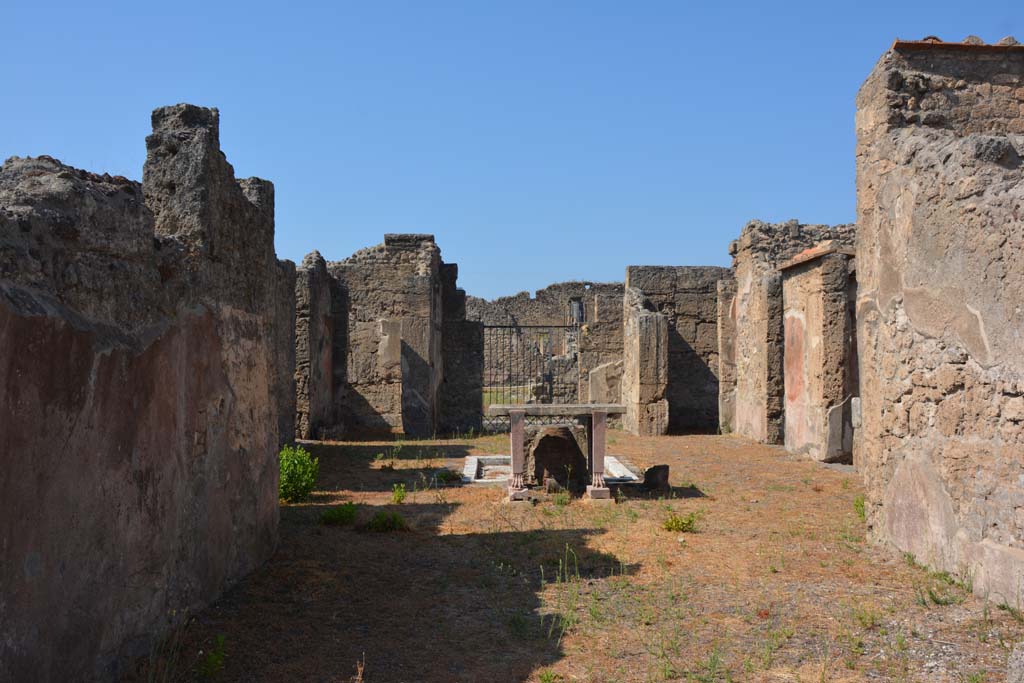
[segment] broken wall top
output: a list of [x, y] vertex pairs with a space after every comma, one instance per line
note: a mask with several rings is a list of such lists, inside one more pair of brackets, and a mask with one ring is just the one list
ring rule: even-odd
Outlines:
[[[75, 169], [47, 156], [8, 159], [0, 169], [0, 279], [43, 295], [51, 305], [67, 308], [59, 313], [72, 320], [83, 317], [133, 335], [172, 317], [179, 308], [205, 302], [226, 303], [243, 310], [261, 313], [280, 275], [273, 245], [273, 184], [259, 179], [237, 180], [219, 147], [219, 116], [216, 110], [181, 104], [153, 111], [153, 134], [148, 137], [143, 183]], [[18, 308], [30, 306], [23, 295]]]
[[818, 224], [802, 224], [795, 220], [773, 224], [753, 219], [744, 227], [739, 238], [730, 244], [729, 251], [734, 258], [733, 263], [734, 268], [745, 262], [773, 270], [803, 251], [815, 247], [824, 241], [834, 241], [835, 248], [853, 249], [855, 245], [856, 224], [842, 224], [834, 226]]
[[880, 59], [862, 86], [857, 97], [857, 136], [883, 133], [894, 128], [913, 126], [953, 132], [959, 135], [984, 132], [1024, 134], [1024, 118], [1020, 115], [1024, 100], [1024, 45], [986, 45], [975, 42], [952, 43], [935, 40], [897, 41]]
[[884, 313], [901, 304], [912, 326], [924, 336], [962, 345], [973, 360], [986, 368], [1001, 364], [1021, 378], [1024, 316], [1018, 304], [1024, 293], [1024, 47], [925, 42], [898, 42], [882, 56], [858, 93], [858, 213], [866, 228], [859, 249], [858, 277], [866, 292]]
[[526, 291], [509, 296], [488, 300], [472, 296], [467, 297], [467, 318], [481, 321], [487, 324], [536, 325], [564, 325], [568, 315], [568, 303], [570, 299], [580, 299], [591, 311], [594, 299], [611, 297], [617, 299], [621, 298], [624, 287], [622, 283], [602, 283], [586, 281], [570, 281], [555, 283], [537, 291], [533, 297]]
[[716, 266], [628, 266], [626, 272], [626, 287], [640, 289], [645, 295], [658, 294], [671, 294], [677, 292], [704, 291], [713, 293], [717, 291], [717, 281], [731, 278], [730, 269]]

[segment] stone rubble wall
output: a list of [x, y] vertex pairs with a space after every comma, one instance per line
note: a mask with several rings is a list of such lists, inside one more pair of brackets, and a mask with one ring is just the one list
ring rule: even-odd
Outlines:
[[316, 251], [307, 256], [300, 269], [296, 288], [298, 305], [295, 313], [297, 414], [294, 422], [301, 438], [346, 438], [394, 433], [425, 438], [441, 432], [467, 432], [481, 427], [483, 345], [481, 323], [465, 321], [466, 295], [457, 285], [457, 265], [444, 263], [432, 235], [388, 234], [383, 244], [359, 251], [344, 261], [325, 263]]
[[0, 575], [0, 680], [118, 679], [130, 657], [148, 654], [153, 641], [265, 560], [276, 546], [278, 523], [278, 447], [290, 437], [295, 395], [292, 383], [294, 266], [274, 257], [273, 185], [260, 179], [237, 180], [219, 147], [218, 111], [179, 104], [155, 110], [142, 183], [73, 169], [49, 157], [7, 160], [0, 169], [0, 458], [5, 476], [0, 479], [0, 534], [4, 555]]
[[862, 399], [862, 427], [855, 446], [855, 464], [866, 480], [870, 533], [938, 569], [972, 575], [974, 590], [998, 603], [1021, 605], [1024, 582], [1024, 411], [1024, 165], [1024, 48], [951, 44], [897, 44], [880, 58], [857, 97], [858, 302], [857, 313]]
[[624, 313], [624, 346], [621, 391], [626, 410], [623, 420], [623, 428], [634, 434], [646, 436], [667, 434], [669, 420], [669, 406], [665, 396], [668, 380], [668, 356], [669, 342], [668, 319], [666, 315], [656, 312], [639, 289], [628, 288], [623, 299]]
[[[852, 246], [855, 230], [853, 225], [826, 226], [799, 224], [796, 220], [772, 225], [757, 220], [748, 223], [737, 240], [730, 245], [736, 287], [730, 317], [735, 330], [732, 353], [735, 363], [734, 417], [732, 427], [734, 433], [763, 443], [782, 444], [784, 440], [783, 319], [782, 285], [779, 267], [800, 252], [827, 240], [835, 240], [838, 244]], [[726, 392], [722, 400], [730, 401], [731, 386], [719, 389]]]
[[340, 340], [344, 345], [345, 372], [334, 397], [337, 418], [348, 436], [399, 432], [411, 436], [430, 436], [435, 433], [438, 415], [438, 399], [443, 369], [441, 338], [442, 314], [440, 270], [440, 252], [431, 235], [386, 235], [383, 244], [363, 250], [344, 260], [327, 264], [328, 272], [336, 284], [337, 307], [347, 311], [347, 321]]
[[466, 321], [467, 295], [457, 286], [458, 266], [454, 264], [441, 264], [443, 321], [442, 334], [443, 377], [441, 388], [439, 430], [444, 433], [455, 434], [480, 431], [482, 426], [483, 380], [484, 365], [483, 334], [483, 324], [478, 321]]
[[467, 319], [480, 321], [487, 325], [569, 325], [569, 301], [575, 298], [583, 300], [590, 314], [594, 297], [606, 297], [621, 298], [624, 286], [620, 283], [600, 283], [579, 281], [552, 284], [538, 291], [531, 297], [530, 293], [524, 291], [512, 296], [498, 298], [491, 301], [468, 295], [466, 305]]
[[638, 289], [652, 308], [666, 317], [668, 326], [668, 363], [665, 396], [669, 407], [668, 430], [674, 433], [692, 431], [717, 432], [719, 424], [718, 404], [719, 400], [718, 366], [719, 362], [717, 294], [718, 282], [731, 277], [730, 269], [710, 266], [628, 266], [625, 286]]
[[852, 255], [829, 251], [795, 258], [783, 271], [785, 425], [785, 446], [788, 451], [826, 462], [851, 462], [853, 447], [853, 399], [859, 395], [853, 308], [856, 292]]
[[[579, 342], [579, 383], [578, 394], [580, 402], [621, 403], [620, 381], [623, 352], [623, 295], [620, 287], [617, 291], [607, 292], [598, 291], [583, 299], [586, 310], [585, 322], [581, 330]], [[599, 386], [593, 387], [595, 380]]]
[[294, 424], [295, 431], [299, 439], [318, 439], [322, 433], [335, 425], [334, 384], [334, 348], [333, 335], [335, 327], [332, 311], [332, 294], [331, 281], [325, 261], [319, 253], [315, 251], [307, 255], [297, 270], [296, 289], [295, 331], [296, 337], [295, 351], [296, 411]]
[[[553, 284], [536, 292], [534, 296], [524, 292], [490, 301], [471, 296], [467, 298], [467, 318], [488, 325], [534, 326], [563, 326], [571, 324], [570, 301], [578, 298], [585, 312], [583, 325], [578, 333], [568, 332], [566, 340], [567, 353], [556, 356], [551, 367], [553, 400], [564, 404], [585, 401], [589, 391], [589, 372], [600, 364], [622, 359], [621, 315], [623, 288], [622, 283], [600, 283], [575, 281]], [[537, 367], [543, 365], [539, 353], [536, 358], [519, 359], [519, 355], [530, 351], [520, 348], [509, 357], [500, 353], [489, 354], [484, 373], [485, 383], [500, 384], [516, 374], [518, 367]], [[527, 332], [523, 338], [528, 341], [532, 338]]]

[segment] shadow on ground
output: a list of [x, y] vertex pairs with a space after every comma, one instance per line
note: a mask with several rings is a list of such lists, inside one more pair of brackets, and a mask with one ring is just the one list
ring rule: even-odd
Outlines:
[[425, 488], [439, 484], [437, 477], [445, 468], [453, 473], [451, 481], [458, 481], [453, 475], [461, 472], [461, 462], [469, 453], [471, 449], [462, 444], [431, 445], [397, 442], [379, 442], [368, 444], [336, 444], [320, 442], [308, 442], [301, 445], [318, 459], [320, 469], [317, 485], [320, 492], [313, 495], [312, 502], [318, 502], [340, 490], [365, 492], [390, 491], [395, 484], [403, 483], [410, 492], [414, 487]]
[[[587, 549], [587, 539], [601, 531], [590, 529], [509, 531], [452, 535], [437, 534], [454, 504], [362, 505], [354, 527], [325, 527], [317, 524], [318, 513], [328, 506], [312, 505], [282, 508], [281, 547], [266, 565], [197, 617], [185, 634], [183, 654], [207, 650], [219, 634], [224, 636], [225, 665], [217, 681], [351, 681], [359, 662], [365, 662], [365, 682], [528, 681], [533, 671], [560, 660], [559, 617], [542, 609], [541, 590], [558, 579], [568, 557], [572, 580], [583, 581], [633, 573], [636, 567], [623, 567], [614, 556]], [[413, 527], [408, 532], [375, 533], [364, 529], [367, 519], [379, 511], [400, 511]], [[195, 668], [195, 662], [182, 662], [184, 670]]]

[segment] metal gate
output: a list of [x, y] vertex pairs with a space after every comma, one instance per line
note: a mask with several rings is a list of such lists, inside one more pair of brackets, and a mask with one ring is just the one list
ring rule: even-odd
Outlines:
[[[491, 404], [520, 404], [535, 403], [562, 404], [578, 402], [579, 380], [578, 346], [580, 329], [579, 325], [551, 326], [499, 325], [485, 325], [483, 329], [484, 349], [483, 425], [485, 430], [495, 431], [507, 428], [508, 417], [487, 417], [486, 410]], [[539, 422], [544, 418], [530, 418]]]

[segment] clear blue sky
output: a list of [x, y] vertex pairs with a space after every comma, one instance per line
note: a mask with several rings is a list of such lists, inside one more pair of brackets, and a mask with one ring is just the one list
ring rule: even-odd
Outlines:
[[276, 183], [278, 255], [296, 261], [316, 247], [331, 261], [381, 241], [384, 232], [434, 232], [446, 261], [460, 263], [460, 283], [472, 294], [493, 297], [568, 279], [621, 280], [627, 264], [728, 264], [727, 246], [749, 218], [834, 223], [854, 220], [854, 94], [874, 63], [896, 37], [915, 39], [931, 34], [955, 41], [973, 33], [990, 42], [1012, 33], [1024, 41], [1024, 7], [1019, 0], [988, 2], [628, 2], [336, 2], [319, 4], [202, 2], [55, 3], [4, 0], [3, 11], [4, 78], [0, 93], [0, 157], [49, 154], [77, 167], [140, 179], [151, 109], [183, 101], [221, 108], [222, 145], [238, 176], [262, 176]]

